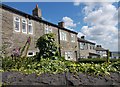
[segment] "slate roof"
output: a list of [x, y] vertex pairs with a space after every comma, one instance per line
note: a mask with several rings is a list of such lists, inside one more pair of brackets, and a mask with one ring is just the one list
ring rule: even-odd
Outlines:
[[89, 41], [84, 39], [78, 38], [78, 42], [82, 42], [91, 44], [95, 45], [95, 43]]
[[96, 47], [95, 50], [98, 51], [106, 51], [108, 50], [101, 47]]
[[89, 52], [89, 55], [101, 56], [99, 54], [95, 53], [93, 53]]

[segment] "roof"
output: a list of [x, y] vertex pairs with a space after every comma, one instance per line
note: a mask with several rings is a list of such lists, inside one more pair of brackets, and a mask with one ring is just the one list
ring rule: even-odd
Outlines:
[[27, 17], [30, 19], [31, 19], [41, 22], [51, 25], [60, 29], [63, 30], [76, 34], [79, 34], [77, 32], [64, 28], [62, 28], [57, 25], [50, 22], [44, 20], [38, 17], [36, 17], [21, 11], [17, 9], [11, 7], [4, 4], [0, 4], [0, 9], [2, 6], [2, 8], [17, 14]]
[[101, 56], [99, 54], [93, 53], [90, 52], [89, 55]]
[[96, 47], [95, 50], [98, 51], [106, 51], [108, 50], [101, 47]]
[[78, 42], [82, 42], [91, 44], [95, 45], [95, 43], [89, 41], [84, 39], [78, 38]]

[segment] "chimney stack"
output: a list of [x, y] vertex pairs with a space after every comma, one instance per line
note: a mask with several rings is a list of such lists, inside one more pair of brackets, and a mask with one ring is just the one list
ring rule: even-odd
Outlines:
[[81, 36], [81, 39], [85, 39], [85, 36]]
[[35, 16], [41, 18], [42, 17], [41, 8], [40, 10], [37, 3], [36, 8], [34, 8], [32, 12], [33, 16]]
[[101, 45], [97, 45], [97, 47], [101, 48], [102, 46]]
[[59, 27], [64, 28], [64, 22], [62, 21], [63, 22], [59, 22], [58, 25]]

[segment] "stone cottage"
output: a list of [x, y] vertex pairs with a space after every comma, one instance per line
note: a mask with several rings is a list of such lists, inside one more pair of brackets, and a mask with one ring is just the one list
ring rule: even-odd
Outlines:
[[10, 56], [13, 49], [19, 47], [17, 48], [22, 48], [25, 44], [28, 37], [31, 37], [31, 41], [30, 46], [28, 50], [27, 56], [34, 56], [39, 51], [36, 47], [36, 42], [38, 38], [44, 34], [51, 33], [52, 33], [56, 34], [55, 41], [56, 39], [56, 43], [61, 47], [59, 47], [59, 51], [62, 56], [65, 56], [65, 59], [69, 60], [73, 60], [76, 61], [78, 56], [78, 49], [77, 36], [77, 32], [69, 30], [65, 28], [64, 27], [64, 22], [59, 22], [58, 25], [51, 23], [42, 19], [42, 14], [41, 9], [38, 8], [38, 5], [36, 5], [35, 10], [34, 8], [32, 12], [33, 14], [31, 15], [14, 8], [8, 6], [4, 4], [1, 4], [0, 7], [0, 17], [2, 21], [1, 23], [2, 27], [1, 29], [2, 29], [0, 33], [1, 37], [0, 41], [1, 43], [2, 50], [1, 53], [2, 53], [4, 49], [4, 54], [8, 54], [6, 55]]
[[108, 52], [109, 50], [102, 47], [101, 45], [97, 45], [95, 49], [97, 54], [100, 55], [100, 58], [107, 58], [108, 54]]
[[79, 52], [79, 58], [96, 58], [100, 56], [96, 53], [95, 47], [95, 43], [92, 42], [85, 39], [85, 36], [81, 36], [81, 38], [78, 38], [78, 42]]

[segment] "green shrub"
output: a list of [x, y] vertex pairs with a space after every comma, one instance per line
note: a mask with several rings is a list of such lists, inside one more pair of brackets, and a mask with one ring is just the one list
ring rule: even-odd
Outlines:
[[[90, 58], [84, 59], [86, 58], [80, 58], [79, 61], [81, 63], [102, 63], [107, 62], [106, 59], [107, 58]], [[120, 60], [120, 59], [109, 59], [110, 62], [116, 62]]]
[[50, 34], [46, 34], [40, 37], [37, 41], [36, 46], [38, 47], [39, 51], [38, 56], [37, 54], [37, 59], [40, 60], [40, 58], [48, 58], [55, 59], [59, 58], [60, 55], [59, 54], [57, 45], [55, 39], [54, 40], [55, 34], [51, 33]]

